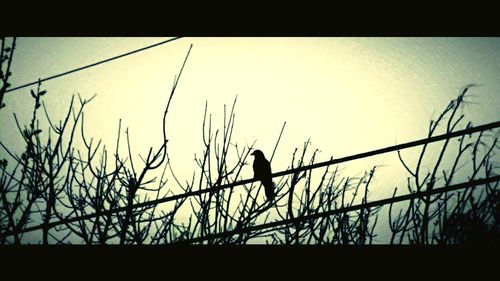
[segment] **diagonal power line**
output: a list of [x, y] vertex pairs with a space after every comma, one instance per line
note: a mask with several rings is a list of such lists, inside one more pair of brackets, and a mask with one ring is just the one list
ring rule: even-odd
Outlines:
[[280, 226], [285, 226], [301, 222], [320, 218], [342, 213], [345, 213], [357, 210], [380, 206], [393, 203], [421, 198], [432, 195], [439, 194], [446, 192], [454, 191], [470, 187], [487, 184], [500, 181], [500, 175], [496, 175], [488, 178], [470, 181], [422, 192], [417, 192], [396, 197], [388, 198], [370, 202], [323, 212], [289, 219], [238, 229], [199, 237], [185, 240], [177, 241], [173, 243], [184, 243], [188, 244], [192, 243], [201, 242], [206, 240], [232, 236], [238, 234], [249, 233], [253, 231], [265, 229]]
[[[379, 149], [327, 161], [283, 171], [272, 174], [272, 178], [286, 175], [340, 163], [359, 159], [413, 147], [428, 143], [430, 143], [487, 130], [494, 129], [500, 127], [500, 121], [490, 123], [453, 132], [436, 136]], [[173, 201], [192, 196], [196, 196], [206, 193], [219, 191], [220, 190], [259, 181], [255, 179], [246, 179], [227, 184], [221, 185], [206, 189], [179, 194], [163, 198], [140, 203], [129, 206], [99, 212], [78, 217], [69, 218], [62, 220], [48, 223], [48, 225], [39, 225], [25, 228], [21, 230], [7, 231], [0, 235], [8, 236], [20, 233], [29, 232], [47, 227], [51, 228], [60, 225], [74, 222], [125, 211], [129, 208], [134, 209], [163, 203]]]
[[177, 37], [170, 39], [166, 40], [138, 49], [119, 55], [97, 62], [87, 65], [71, 70], [58, 74], [32, 82], [11, 88], [6, 90], [5, 93], [10, 92], [24, 88], [30, 86], [38, 84], [39, 82], [43, 82], [64, 76], [86, 69], [115, 60], [121, 58], [140, 52], [144, 51], [148, 49], [156, 47], [164, 44], [169, 43], [182, 38], [183, 37]]

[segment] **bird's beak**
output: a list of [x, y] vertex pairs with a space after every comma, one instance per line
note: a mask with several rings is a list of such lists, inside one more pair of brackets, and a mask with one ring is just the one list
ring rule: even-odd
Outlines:
[[255, 151], [251, 153], [251, 155], [255, 155]]

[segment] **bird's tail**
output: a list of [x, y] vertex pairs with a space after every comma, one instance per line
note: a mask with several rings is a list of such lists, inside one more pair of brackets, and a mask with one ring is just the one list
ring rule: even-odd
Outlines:
[[274, 184], [272, 180], [268, 181], [264, 184], [266, 196], [269, 201], [273, 201], [275, 197], [275, 188]]

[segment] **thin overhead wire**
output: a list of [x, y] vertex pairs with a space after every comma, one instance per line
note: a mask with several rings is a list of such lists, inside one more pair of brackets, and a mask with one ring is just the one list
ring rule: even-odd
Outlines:
[[[355, 160], [371, 156], [395, 151], [452, 138], [467, 135], [478, 132], [500, 127], [500, 121], [498, 121], [450, 133], [422, 139], [410, 142], [375, 150], [322, 162], [279, 172], [272, 174], [272, 178], [323, 167], [344, 162]], [[13, 231], [7, 231], [0, 235], [7, 236], [42, 229], [45, 227], [51, 228], [60, 225], [74, 222], [125, 211], [130, 208], [135, 209], [177, 200], [192, 196], [200, 195], [205, 193], [214, 192], [224, 189], [259, 181], [252, 178], [231, 183], [212, 187], [212, 188], [189, 192], [140, 203], [129, 206], [99, 212], [78, 217], [69, 218], [62, 220], [48, 223], [47, 225], [39, 225], [25, 228], [25, 229]]]
[[440, 194], [446, 192], [454, 191], [474, 186], [484, 185], [495, 182], [500, 181], [500, 175], [496, 175], [488, 178], [471, 181], [448, 186], [422, 192], [417, 192], [405, 195], [370, 202], [319, 213], [297, 217], [292, 219], [282, 220], [235, 230], [213, 234], [196, 238], [186, 240], [176, 241], [176, 243], [184, 243], [189, 244], [217, 238], [227, 237], [231, 236], [274, 227], [283, 227], [288, 225], [295, 224], [305, 221], [312, 220], [337, 214], [345, 213], [357, 210], [380, 206], [393, 203], [421, 198], [432, 195]]
[[45, 78], [18, 86], [12, 88], [6, 89], [5, 93], [14, 91], [43, 82], [58, 78], [64, 76], [96, 66], [102, 64], [121, 58], [147, 50], [164, 44], [169, 43], [182, 38], [183, 37], [174, 37], [176, 38], [169, 39], [141, 48], [119, 55], [100, 61], [71, 70], [58, 74]]

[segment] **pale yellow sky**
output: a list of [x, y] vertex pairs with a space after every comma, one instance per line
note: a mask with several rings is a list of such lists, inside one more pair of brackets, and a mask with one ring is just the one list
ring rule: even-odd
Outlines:
[[[442, 110], [465, 84], [482, 83], [471, 92], [475, 103], [464, 112], [476, 125], [499, 120], [500, 88], [500, 38], [183, 38], [174, 42], [112, 62], [44, 83], [44, 87], [48, 92], [45, 99], [50, 111], [58, 118], [62, 118], [72, 94], [80, 93], [84, 97], [98, 96], [86, 109], [86, 134], [102, 141], [113, 150], [119, 117], [123, 126], [129, 128], [134, 151], [145, 156], [150, 146], [158, 147], [161, 140], [161, 118], [173, 82], [191, 43], [193, 48], [173, 100], [167, 123], [170, 154], [174, 168], [181, 178], [189, 180], [195, 168], [194, 155], [202, 152], [201, 124], [206, 100], [213, 119], [214, 127], [221, 128], [223, 120], [223, 105], [230, 107], [237, 95], [236, 116], [233, 142], [243, 147], [254, 142], [269, 158], [283, 123], [288, 122], [273, 162], [273, 172], [282, 171], [288, 166], [294, 149], [310, 138], [313, 147], [322, 150], [316, 161], [328, 160], [331, 156], [340, 157], [425, 137], [430, 118]], [[15, 60], [12, 67], [14, 86], [52, 75], [164, 40], [164, 38], [18, 38]], [[351, 165], [356, 173], [378, 164], [385, 164], [392, 168], [382, 169], [377, 180], [380, 186], [389, 185], [381, 190], [381, 196], [391, 193], [395, 185], [404, 183], [406, 174], [396, 178], [391, 175], [402, 173], [395, 154], [363, 160]], [[8, 94], [6, 99], [7, 109], [0, 111], [2, 127], [13, 128], [12, 112], [16, 111], [26, 123], [30, 117], [24, 109], [31, 106], [29, 88]], [[10, 133], [1, 137], [7, 144], [16, 145], [17, 137], [12, 139]], [[249, 165], [242, 178], [251, 178], [252, 172]]]
[[[286, 162], [294, 148], [310, 137], [314, 146], [322, 150], [325, 159], [332, 155], [345, 155], [393, 144], [424, 136], [432, 112], [441, 110], [465, 83], [477, 82], [485, 85], [475, 91], [481, 114], [471, 111], [472, 116], [482, 122], [497, 120], [499, 116], [494, 104], [498, 104], [500, 84], [497, 78], [500, 71], [500, 40], [496, 38], [184, 38], [175, 42], [65, 77], [46, 82], [45, 86], [49, 93], [45, 101], [53, 110], [62, 114], [72, 94], [79, 93], [88, 98], [97, 92], [97, 98], [88, 108], [86, 119], [93, 136], [110, 142], [114, 139], [118, 118], [123, 118], [123, 125], [130, 127], [132, 139], [138, 148], [158, 144], [161, 134], [161, 116], [173, 80], [191, 43], [193, 49], [169, 113], [170, 149], [173, 158], [182, 166], [189, 167], [194, 152], [199, 152], [201, 141], [201, 121], [206, 100], [215, 121], [222, 121], [223, 104], [231, 105], [237, 94], [235, 137], [234, 142], [245, 144], [257, 140], [257, 146], [270, 155], [283, 121], [288, 122], [276, 161], [275, 171], [286, 167]], [[51, 75], [159, 41], [164, 38], [19, 38], [13, 70], [15, 85]], [[13, 109], [23, 108], [30, 96], [25, 88], [9, 95], [7, 99]]]

